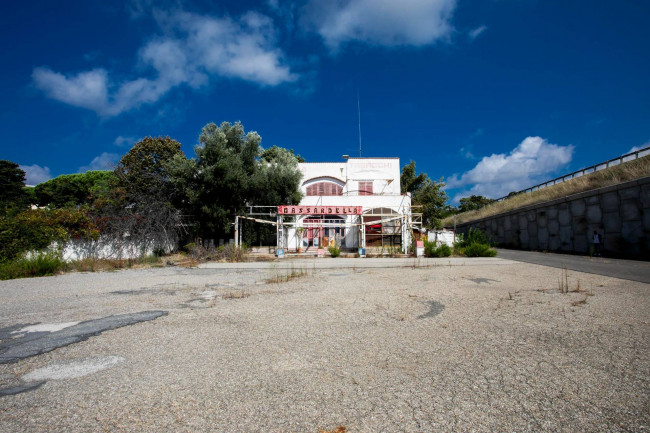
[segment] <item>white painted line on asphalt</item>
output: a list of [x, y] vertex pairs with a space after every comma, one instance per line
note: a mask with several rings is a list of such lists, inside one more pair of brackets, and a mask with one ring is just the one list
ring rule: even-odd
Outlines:
[[78, 324], [80, 322], [66, 322], [64, 323], [39, 324], [28, 326], [19, 330], [13, 331], [12, 334], [17, 334], [37, 332], [55, 332]]
[[76, 378], [82, 377], [105, 369], [124, 361], [124, 358], [116, 356], [109, 356], [107, 357], [92, 358], [54, 363], [42, 368], [37, 369], [21, 377], [22, 380], [27, 381], [58, 380]]

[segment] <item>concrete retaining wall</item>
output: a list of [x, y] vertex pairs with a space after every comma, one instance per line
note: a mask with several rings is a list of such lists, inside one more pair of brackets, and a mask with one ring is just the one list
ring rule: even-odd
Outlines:
[[488, 232], [502, 247], [531, 250], [542, 250], [585, 254], [589, 252], [594, 229], [600, 234], [603, 242], [605, 254], [650, 260], [650, 177], [638, 180], [586, 192], [548, 202], [536, 204], [490, 217], [458, 225], [457, 233], [465, 233], [472, 226]]

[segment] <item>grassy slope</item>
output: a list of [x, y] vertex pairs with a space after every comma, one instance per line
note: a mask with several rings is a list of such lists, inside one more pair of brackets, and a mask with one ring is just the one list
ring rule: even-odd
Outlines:
[[[644, 157], [589, 174], [529, 193], [517, 195], [502, 201], [493, 203], [478, 210], [457, 214], [456, 219], [457, 224], [463, 223], [503, 213], [511, 210], [568, 196], [582, 192], [596, 189], [650, 176], [650, 156]], [[453, 225], [453, 216], [445, 218], [442, 222], [443, 226], [448, 227]]]

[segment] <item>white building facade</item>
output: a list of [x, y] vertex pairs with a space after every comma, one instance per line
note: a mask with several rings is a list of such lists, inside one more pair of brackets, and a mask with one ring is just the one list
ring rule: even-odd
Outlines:
[[400, 158], [349, 158], [341, 162], [300, 163], [299, 168], [302, 173], [301, 190], [304, 196], [299, 205], [278, 207], [278, 247], [291, 251], [306, 251], [335, 245], [344, 249], [369, 248], [374, 247], [406, 252], [411, 242], [412, 215], [410, 194], [402, 195], [400, 189]]

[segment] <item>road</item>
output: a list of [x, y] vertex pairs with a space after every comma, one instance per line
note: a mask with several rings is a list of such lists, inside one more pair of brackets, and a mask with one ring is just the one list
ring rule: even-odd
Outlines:
[[502, 259], [524, 262], [559, 268], [565, 268], [571, 270], [641, 282], [650, 283], [650, 262], [583, 256], [564, 254], [546, 253], [527, 251], [500, 249], [498, 251], [498, 257]]
[[[318, 433], [344, 427], [348, 433], [461, 432], [650, 432], [649, 394], [650, 346], [650, 284], [510, 260], [504, 258], [389, 259], [287, 259], [264, 263], [205, 264], [198, 268], [170, 267], [71, 274], [0, 282], [0, 432], [174, 431], [283, 432]], [[618, 267], [645, 265], [623, 261]], [[599, 270], [617, 267], [606, 263]], [[516, 258], [536, 256], [519, 253]]]
[[247, 269], [270, 270], [305, 270], [347, 268], [352, 269], [391, 268], [421, 268], [447, 266], [508, 266], [516, 262], [523, 262], [559, 268], [641, 282], [650, 283], [650, 262], [606, 258], [502, 249], [498, 249], [498, 258], [466, 258], [462, 257], [440, 258], [350, 258], [340, 259], [318, 258], [288, 258], [280, 260], [261, 262], [225, 263], [209, 262], [198, 266], [204, 269], [224, 269], [243, 270]]

